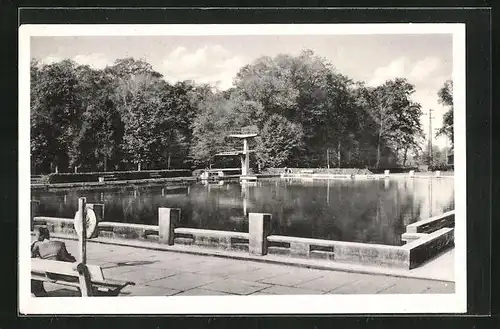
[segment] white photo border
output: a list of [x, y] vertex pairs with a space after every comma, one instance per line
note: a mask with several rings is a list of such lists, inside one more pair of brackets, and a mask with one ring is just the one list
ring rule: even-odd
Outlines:
[[[467, 309], [466, 252], [466, 168], [465, 59], [465, 24], [453, 23], [422, 24], [400, 23], [393, 24], [204, 24], [124, 25], [120, 24], [96, 25], [57, 24], [53, 25], [21, 25], [19, 29], [19, 117], [18, 121], [19, 173], [18, 234], [19, 248], [18, 271], [19, 313], [24, 314], [164, 314], [348, 314], [465, 313]], [[69, 297], [33, 298], [30, 292], [30, 226], [29, 222], [30, 212], [30, 199], [30, 38], [34, 36], [131, 36], [206, 35], [359, 35], [363, 34], [453, 34], [453, 65], [455, 153], [455, 276], [455, 293], [445, 294], [346, 295], [240, 296], [194, 296], [143, 297], [73, 298]]]

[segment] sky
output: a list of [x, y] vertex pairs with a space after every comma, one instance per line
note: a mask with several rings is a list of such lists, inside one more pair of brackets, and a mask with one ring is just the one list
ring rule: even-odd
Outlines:
[[[145, 60], [168, 81], [193, 80], [199, 83], [209, 83], [221, 90], [230, 89], [234, 77], [241, 67], [250, 63], [260, 56], [274, 56], [280, 53], [298, 55], [302, 50], [309, 49], [332, 64], [337, 71], [357, 81], [363, 81], [370, 86], [378, 85], [389, 79], [403, 77], [415, 86], [416, 91], [412, 99], [421, 104], [424, 114], [433, 109], [432, 130], [441, 127], [443, 114], [448, 110], [438, 103], [438, 91], [447, 79], [452, 79], [453, 59], [452, 34], [429, 34], [409, 35], [393, 34], [375, 35], [301, 35], [177, 36], [48, 36], [31, 37], [31, 57], [47, 64], [69, 58], [80, 64], [84, 64], [100, 69], [112, 64], [116, 59], [128, 57]], [[425, 115], [421, 118], [425, 134], [428, 136], [429, 126], [429, 116]], [[440, 137], [432, 139], [434, 144], [443, 148], [446, 144], [446, 138]]]

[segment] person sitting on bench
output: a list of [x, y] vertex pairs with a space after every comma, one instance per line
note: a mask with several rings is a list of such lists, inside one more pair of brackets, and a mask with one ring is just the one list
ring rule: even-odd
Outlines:
[[[76, 258], [67, 251], [65, 243], [61, 241], [54, 241], [50, 240], [50, 234], [47, 228], [43, 227], [38, 228], [36, 241], [31, 246], [31, 258], [37, 258], [69, 262], [76, 262]], [[42, 282], [32, 280], [32, 293], [36, 296], [45, 296], [47, 295]], [[71, 277], [67, 278], [66, 276], [54, 274], [50, 277], [56, 280], [64, 278], [65, 280], [78, 281], [78, 279]]]

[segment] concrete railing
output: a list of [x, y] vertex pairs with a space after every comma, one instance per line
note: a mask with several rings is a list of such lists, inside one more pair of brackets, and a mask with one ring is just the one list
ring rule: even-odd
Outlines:
[[272, 235], [266, 238], [270, 244], [268, 253], [307, 258], [313, 258], [338, 261], [341, 262], [353, 262], [361, 264], [366, 264], [393, 267], [409, 267], [409, 253], [397, 246], [350, 242], [316, 239]]
[[[149, 225], [98, 221], [99, 237], [137, 239], [168, 245], [181, 244], [229, 250], [247, 251], [252, 255], [263, 256], [270, 254], [294, 257], [311, 258], [352, 263], [411, 269], [430, 259], [442, 251], [452, 246], [454, 241], [454, 229], [450, 227], [443, 227], [438, 223], [445, 222], [449, 224], [450, 217], [454, 217], [454, 211], [409, 226], [412, 231], [415, 226], [415, 234], [419, 236], [403, 246], [395, 246], [305, 238], [275, 235], [271, 235], [271, 214], [259, 213], [249, 213], [249, 232], [236, 232], [179, 227], [181, 209], [173, 208], [158, 208], [158, 225]], [[70, 218], [46, 217], [33, 217], [34, 225], [45, 225], [51, 231], [57, 233], [76, 234], [73, 224], [74, 220]], [[419, 230], [424, 230], [429, 233], [420, 233]]]
[[341, 180], [360, 179], [382, 179], [387, 177], [381, 174], [373, 174], [369, 175], [363, 174], [356, 174], [352, 175], [346, 174], [339, 174], [317, 173], [284, 173], [280, 174], [280, 178], [302, 178], [325, 179], [337, 179]]
[[417, 267], [421, 264], [432, 258], [441, 252], [453, 246], [454, 246], [454, 228], [449, 228], [445, 227], [437, 230], [409, 243], [405, 244], [401, 248], [408, 252], [409, 260], [408, 268], [411, 269]]
[[223, 249], [234, 250], [248, 250], [249, 233], [201, 229], [189, 228], [175, 228], [174, 231], [175, 236], [174, 239], [174, 243], [193, 245]]
[[455, 211], [450, 211], [437, 216], [436, 216], [407, 225], [406, 230], [407, 233], [428, 233], [433, 232], [441, 228], [446, 227], [454, 227], [455, 219]]
[[414, 170], [409, 171], [407, 175], [403, 175], [400, 173], [391, 173], [386, 169], [383, 174], [339, 174], [319, 173], [315, 173], [312, 171], [302, 170], [301, 172], [291, 173], [280, 173], [280, 178], [302, 178], [325, 179], [358, 179], [356, 180], [365, 179], [376, 179], [399, 178], [423, 178], [427, 179], [432, 178], [449, 178], [453, 179], [455, 177], [452, 175], [442, 175], [440, 171], [436, 171], [428, 174], [416, 175]]

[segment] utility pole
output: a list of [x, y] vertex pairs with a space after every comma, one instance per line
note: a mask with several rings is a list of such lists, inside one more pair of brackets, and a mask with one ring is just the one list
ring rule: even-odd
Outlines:
[[433, 132], [432, 127], [432, 119], [434, 118], [432, 115], [433, 110], [431, 109], [429, 109], [429, 114], [428, 112], [429, 120], [429, 134], [428, 139], [429, 137], [428, 143], [429, 161], [429, 165], [432, 165], [433, 154], [432, 147], [432, 136]]

